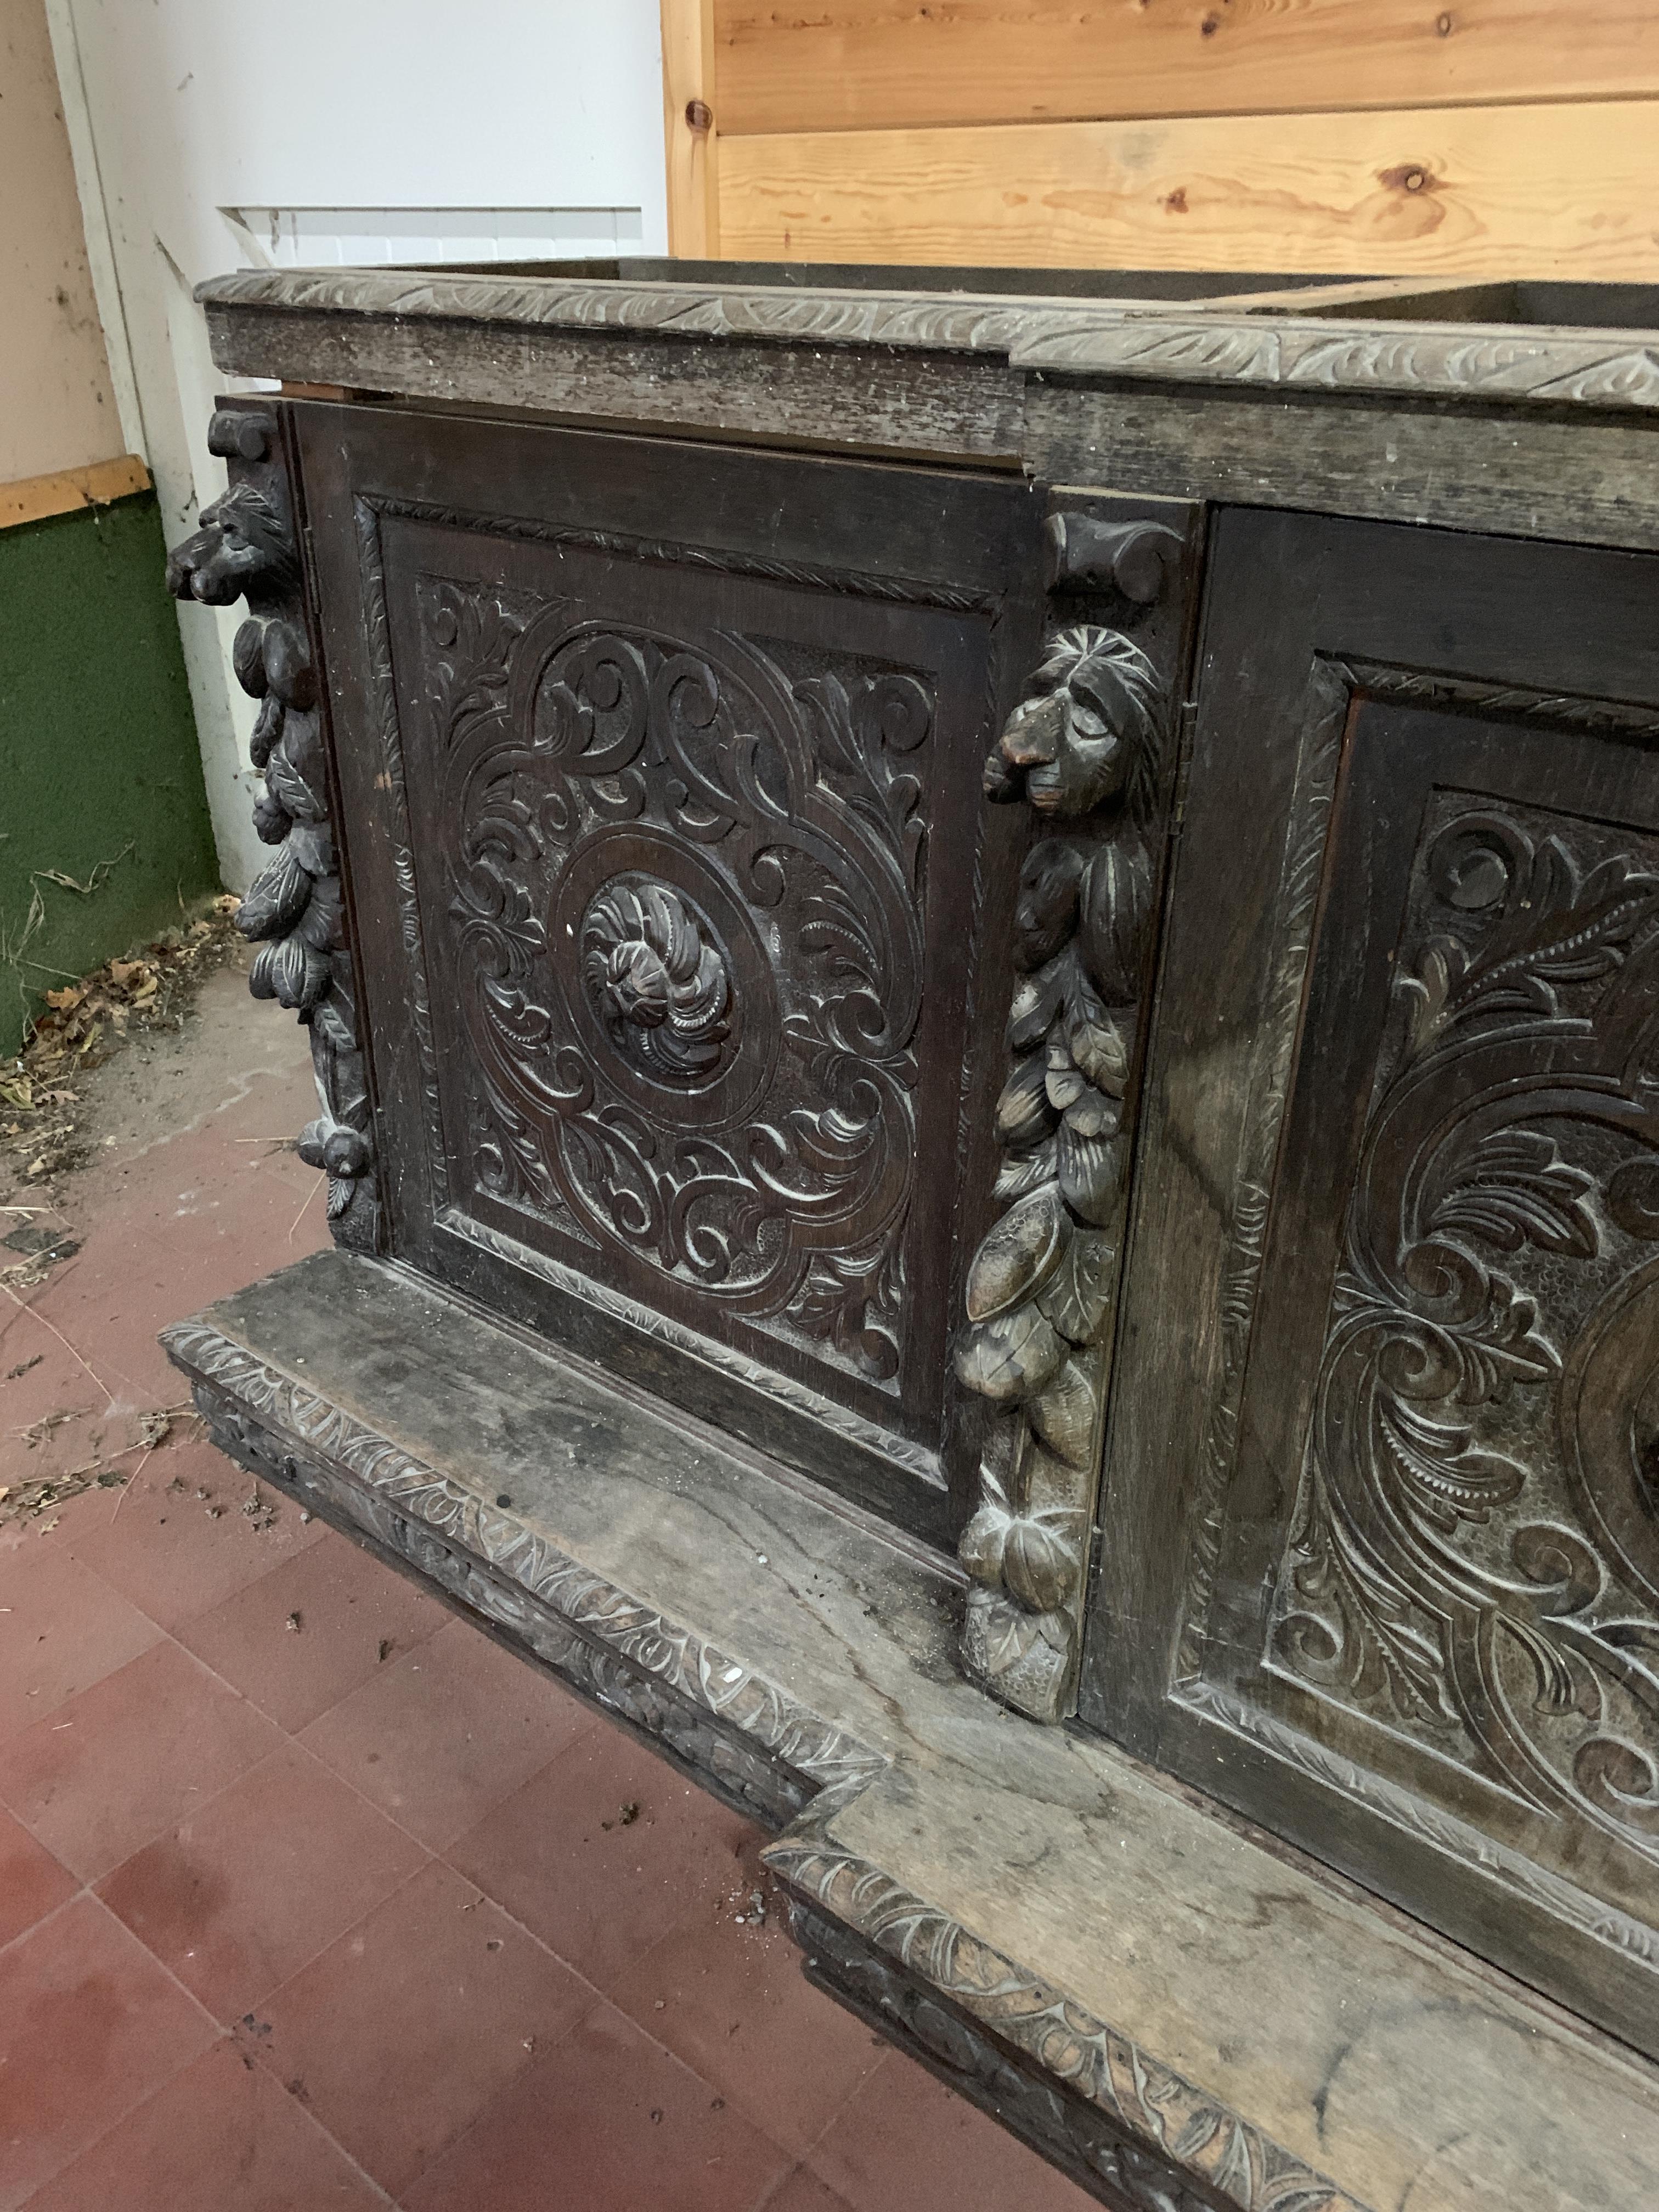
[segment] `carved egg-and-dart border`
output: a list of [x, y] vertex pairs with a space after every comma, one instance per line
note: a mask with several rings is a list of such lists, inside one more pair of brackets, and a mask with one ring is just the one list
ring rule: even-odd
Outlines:
[[[994, 1110], [1002, 1159], [994, 1192], [1006, 1207], [981, 1243], [967, 1273], [966, 1322], [954, 1354], [958, 1380], [996, 1408], [981, 1462], [980, 1501], [958, 1547], [971, 1579], [962, 1647], [966, 1670], [1006, 1701], [1040, 1720], [1056, 1721], [1071, 1708], [1078, 1671], [1125, 1204], [1136, 1060], [1157, 872], [1155, 850], [1171, 719], [1168, 678], [1141, 644], [1119, 628], [1075, 621], [1053, 629], [1026, 695], [1009, 716], [985, 767], [986, 795], [999, 804], [1024, 800], [1056, 832], [1034, 845], [1022, 867], [1015, 919], [1013, 963], [1019, 972], [1005, 1036], [1012, 1066]], [[1158, 601], [1182, 546], [1179, 534], [1155, 522], [1103, 526], [1088, 515], [1059, 514], [1050, 521], [1056, 586], [1088, 580], [1133, 609]]]

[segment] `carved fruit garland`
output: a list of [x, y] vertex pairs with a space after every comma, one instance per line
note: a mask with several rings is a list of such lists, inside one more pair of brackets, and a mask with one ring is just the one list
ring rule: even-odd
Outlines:
[[959, 1553], [972, 1578], [963, 1648], [968, 1669], [1024, 1711], [1052, 1721], [1066, 1711], [1074, 1682], [1096, 1481], [1110, 1310], [1116, 1277], [1127, 1143], [1125, 1093], [1133, 1060], [1153, 869], [1125, 794], [1158, 756], [1164, 691], [1153, 662], [1133, 640], [1103, 627], [1060, 629], [987, 763], [985, 787], [992, 800], [1026, 799], [1042, 815], [1077, 821], [1079, 835], [1043, 839], [1025, 859], [1017, 904], [1014, 960], [1023, 976], [1012, 1001], [1006, 1040], [1015, 1063], [995, 1109], [1003, 1158], [995, 1194], [1008, 1205], [972, 1261], [956, 1364], [960, 1381], [1000, 1409], [981, 1467], [981, 1501], [962, 1537]]
[[327, 1210], [337, 1241], [369, 1250], [378, 1243], [369, 1109], [362, 1056], [356, 1036], [350, 959], [345, 947], [314, 672], [303, 624], [298, 556], [273, 416], [259, 410], [221, 409], [210, 421], [209, 447], [232, 464], [233, 479], [223, 496], [203, 511], [199, 531], [173, 550], [167, 567], [167, 587], [176, 598], [223, 606], [246, 597], [250, 614], [236, 633], [232, 656], [238, 682], [260, 704], [249, 751], [265, 787], [253, 811], [257, 834], [277, 850], [242, 901], [236, 926], [258, 948], [251, 968], [250, 990], [295, 1011], [309, 1030], [320, 1113], [301, 1133], [300, 1157], [329, 1176]]

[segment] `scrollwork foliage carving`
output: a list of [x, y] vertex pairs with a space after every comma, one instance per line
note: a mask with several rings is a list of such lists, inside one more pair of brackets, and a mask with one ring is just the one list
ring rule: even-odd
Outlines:
[[[968, 1668], [1022, 1711], [1050, 1721], [1066, 1711], [1074, 1687], [1120, 1246], [1136, 1054], [1156, 872], [1153, 856], [1170, 724], [1167, 683], [1147, 650], [1123, 630], [1090, 623], [1062, 623], [1053, 629], [1027, 695], [1011, 714], [985, 768], [985, 792], [994, 802], [1027, 801], [1041, 818], [1067, 829], [1034, 845], [1023, 866], [1015, 916], [1014, 963], [1020, 974], [1006, 1026], [1012, 1070], [994, 1109], [1002, 1162], [995, 1192], [1006, 1208], [975, 1254], [966, 1282], [967, 1326], [955, 1352], [958, 1379], [998, 1409], [981, 1468], [981, 1502], [962, 1537], [959, 1553], [972, 1578], [963, 1645]], [[1107, 537], [1122, 574], [1112, 579], [1120, 603], [1147, 605], [1163, 591], [1167, 529], [1096, 532], [1058, 518], [1051, 534], [1061, 559]]]
[[870, 1381], [890, 1382], [899, 1365], [903, 1283], [902, 1240], [915, 1168], [915, 1034], [921, 1014], [926, 826], [914, 757], [932, 732], [932, 692], [910, 672], [828, 670], [793, 678], [759, 641], [724, 632], [698, 641], [580, 622], [559, 603], [508, 609], [497, 594], [428, 577], [422, 584], [422, 620], [453, 833], [449, 904], [461, 1010], [476, 1059], [484, 1132], [476, 1161], [483, 1188], [648, 1265], [736, 1313], [812, 1340]]
[[258, 946], [250, 973], [250, 990], [295, 1011], [309, 1032], [319, 1112], [298, 1140], [301, 1157], [328, 1176], [327, 1213], [337, 1242], [372, 1251], [379, 1240], [370, 1108], [363, 1056], [357, 1036], [352, 963], [344, 935], [341, 885], [333, 841], [317, 687], [305, 622], [290, 492], [277, 446], [276, 420], [261, 409], [223, 409], [211, 418], [209, 447], [230, 462], [232, 480], [224, 495], [202, 512], [200, 528], [169, 556], [167, 586], [176, 598], [218, 606], [245, 599], [250, 612], [236, 634], [232, 658], [238, 683], [259, 705], [249, 751], [265, 787], [254, 809], [255, 830], [276, 853], [246, 893], [236, 918], [241, 933]]
[[1653, 1291], [1659, 1224], [1659, 851], [1630, 849], [1630, 835], [1506, 805], [1443, 801], [1419, 853], [1394, 1012], [1364, 1137], [1319, 1372], [1301, 1494], [1268, 1632], [1271, 1666], [1455, 1756], [1535, 1808], [1586, 1820], [1640, 1851], [1659, 1849], [1659, 1550], [1652, 1486], [1659, 1378]]
[[1241, 2212], [1360, 2212], [1354, 2198], [1124, 2036], [835, 1838], [831, 1791], [826, 1791], [763, 1856], [791, 1892], [795, 1936], [806, 1950], [809, 1972], [945, 2073], [962, 2094], [985, 2106], [1106, 2202], [1146, 2212], [1201, 2212], [1223, 2204]]

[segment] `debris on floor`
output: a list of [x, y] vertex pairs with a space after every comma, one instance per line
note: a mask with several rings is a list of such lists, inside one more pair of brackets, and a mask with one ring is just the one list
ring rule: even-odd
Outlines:
[[763, 1929], [767, 1922], [767, 1899], [762, 1890], [753, 1887], [745, 1895], [741, 1890], [732, 1893], [727, 1900], [728, 1904], [740, 1904], [744, 1908], [732, 1915], [735, 1925]]
[[[181, 1030], [201, 981], [241, 950], [242, 942], [233, 924], [240, 901], [226, 894], [214, 900], [204, 915], [166, 933], [129, 958], [110, 960], [88, 976], [46, 991], [47, 1006], [16, 1058], [0, 1063], [0, 1177], [44, 1191], [56, 1178], [83, 1163], [88, 1147], [79, 1114], [82, 1079], [133, 1036], [159, 1030]], [[21, 1204], [5, 1209], [13, 1231], [0, 1243], [25, 1255], [9, 1267], [0, 1266], [0, 1280], [20, 1291], [41, 1279], [54, 1260], [50, 1208]], [[32, 1241], [17, 1242], [18, 1230], [30, 1232]]]
[[[126, 1486], [173, 1432], [174, 1423], [183, 1417], [199, 1424], [187, 1401], [166, 1407], [118, 1415], [108, 1408], [75, 1407], [59, 1409], [27, 1425], [0, 1431], [0, 1444], [8, 1447], [3, 1462], [9, 1474], [18, 1462], [16, 1446], [29, 1453], [54, 1442], [73, 1424], [87, 1423], [86, 1435], [77, 1439], [82, 1453], [68, 1467], [0, 1484], [0, 1522], [28, 1522], [46, 1534], [57, 1524], [52, 1516], [58, 1507], [95, 1486], [106, 1489]], [[23, 1362], [21, 1372], [37, 1363]]]

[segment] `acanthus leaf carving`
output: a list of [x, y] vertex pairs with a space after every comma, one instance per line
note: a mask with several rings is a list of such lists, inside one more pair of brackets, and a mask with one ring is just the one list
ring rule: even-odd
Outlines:
[[456, 831], [447, 869], [457, 998], [479, 1081], [479, 1186], [602, 1249], [619, 1250], [742, 1317], [811, 1343], [862, 1380], [896, 1388], [905, 1316], [903, 1242], [914, 1183], [927, 839], [919, 759], [935, 713], [930, 684], [906, 670], [788, 672], [765, 642], [723, 631], [688, 638], [579, 618], [569, 607], [428, 575], [418, 588], [428, 702]]
[[1586, 1820], [1639, 1851], [1659, 1844], [1659, 1548], [1643, 1498], [1643, 1457], [1655, 1432], [1645, 1408], [1659, 1387], [1648, 1293], [1651, 1226], [1620, 1196], [1659, 1175], [1659, 1115], [1653, 1104], [1653, 1039], [1659, 991], [1659, 854], [1607, 849], [1630, 832], [1446, 794], [1425, 826], [1401, 954], [1396, 1012], [1380, 1059], [1328, 1319], [1298, 1499], [1267, 1630], [1268, 1667], [1455, 1757], [1531, 1807]]
[[[1053, 1721], [1066, 1712], [1075, 1689], [1126, 1190], [1132, 1080], [1142, 1020], [1155, 872], [1150, 854], [1165, 792], [1170, 723], [1168, 678], [1147, 647], [1121, 628], [1060, 619], [986, 764], [984, 787], [992, 801], [1027, 800], [1039, 820], [1067, 825], [1033, 844], [1023, 864], [1013, 919], [1014, 987], [1005, 1037], [1013, 1064], [995, 1106], [995, 1132], [1004, 1154], [994, 1191], [1006, 1209], [982, 1241], [966, 1277], [966, 1320], [954, 1353], [958, 1381], [998, 1409], [981, 1471], [981, 1501], [958, 1546], [971, 1578], [962, 1652], [968, 1670], [1027, 1714]], [[1131, 621], [1161, 597], [1183, 541], [1167, 527], [1060, 514], [1048, 525], [1055, 587], [1087, 580], [1114, 594]]]
[[175, 598], [223, 607], [244, 598], [250, 611], [233, 641], [233, 668], [242, 690], [261, 702], [249, 749], [265, 787], [253, 810], [257, 833], [276, 851], [250, 888], [235, 918], [240, 933], [258, 947], [250, 970], [250, 991], [296, 1012], [309, 1031], [319, 1112], [298, 1140], [301, 1158], [329, 1176], [327, 1215], [338, 1242], [372, 1251], [380, 1243], [370, 1104], [356, 1023], [351, 964], [344, 935], [342, 892], [332, 840], [317, 684], [306, 630], [293, 506], [273, 414], [252, 406], [216, 410], [210, 425], [209, 448], [228, 461], [232, 479], [224, 495], [202, 512], [198, 531], [172, 550], [167, 586]]

